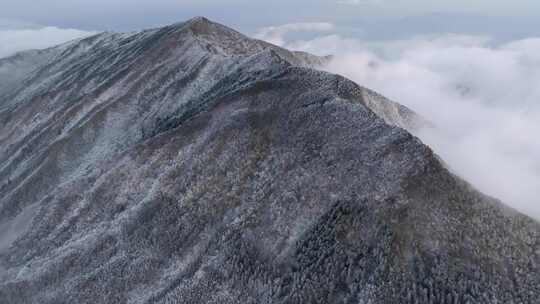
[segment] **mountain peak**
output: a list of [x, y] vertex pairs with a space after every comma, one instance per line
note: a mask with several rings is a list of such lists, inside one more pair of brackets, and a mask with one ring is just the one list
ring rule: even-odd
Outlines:
[[212, 21], [202, 16], [198, 16], [190, 19], [187, 21], [181, 24], [181, 28], [190, 30], [193, 34], [198, 35], [223, 34], [232, 32], [236, 33], [236, 31], [225, 26]]
[[[198, 41], [204, 45], [205, 50], [217, 53], [229, 55], [254, 55], [266, 51], [271, 50], [277, 55], [288, 62], [294, 65], [309, 67], [319, 67], [329, 61], [330, 57], [321, 57], [302, 52], [292, 52], [267, 42], [260, 40], [251, 38], [233, 29], [202, 16], [198, 16], [190, 19], [184, 22], [172, 25], [174, 33], [183, 35], [185, 34], [195, 37]], [[164, 27], [168, 32], [171, 27]]]
[[205, 24], [214, 23], [205, 17], [201, 16], [197, 16], [188, 20], [186, 23], [195, 24]]

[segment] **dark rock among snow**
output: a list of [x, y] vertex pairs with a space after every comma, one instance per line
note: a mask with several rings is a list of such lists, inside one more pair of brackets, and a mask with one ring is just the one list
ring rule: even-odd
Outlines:
[[17, 78], [0, 86], [0, 303], [461, 303], [540, 303], [540, 224], [473, 190], [468, 184], [448, 172], [431, 150], [408, 132], [419, 120], [411, 111], [341, 77], [310, 69], [328, 59], [289, 51], [243, 35], [200, 17], [184, 23], [130, 34], [101, 34], [40, 52], [26, 53], [0, 61], [0, 78], [17, 69]]

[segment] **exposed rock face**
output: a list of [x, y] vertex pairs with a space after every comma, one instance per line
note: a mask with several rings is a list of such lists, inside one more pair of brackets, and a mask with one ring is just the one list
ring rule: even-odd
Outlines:
[[415, 113], [341, 77], [307, 68], [322, 59], [292, 52], [247, 37], [201, 17], [180, 24], [131, 34], [102, 34], [46, 51], [48, 56], [26, 72], [23, 83], [0, 90], [0, 291], [0, 303], [536, 303], [540, 297], [540, 225], [481, 194], [447, 171], [430, 149], [402, 128], [414, 128]]

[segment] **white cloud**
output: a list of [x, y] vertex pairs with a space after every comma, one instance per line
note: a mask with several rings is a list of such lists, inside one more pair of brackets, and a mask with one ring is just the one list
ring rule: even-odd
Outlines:
[[333, 24], [325, 22], [316, 22], [312, 23], [293, 23], [277, 26], [267, 27], [260, 30], [255, 34], [255, 38], [259, 39], [264, 40], [273, 44], [281, 46], [285, 43], [285, 38], [287, 34], [294, 32], [326, 32], [331, 31], [336, 28]]
[[373, 89], [411, 108], [435, 123], [438, 128], [421, 130], [417, 135], [443, 158], [455, 172], [484, 192], [502, 200], [507, 204], [533, 217], [540, 218], [540, 132], [540, 39], [533, 38], [491, 47], [489, 38], [458, 35], [444, 35], [386, 42], [367, 42], [335, 35], [329, 35], [306, 41], [284, 42], [284, 46], [321, 54], [334, 53], [336, 59], [326, 68], [330, 71], [344, 75], [362, 85]]
[[91, 35], [93, 32], [82, 31], [73, 29], [64, 29], [53, 27], [45, 27], [41, 28], [11, 29], [0, 29], [0, 58], [9, 56], [19, 51], [31, 49], [42, 49], [63, 43], [75, 39]]

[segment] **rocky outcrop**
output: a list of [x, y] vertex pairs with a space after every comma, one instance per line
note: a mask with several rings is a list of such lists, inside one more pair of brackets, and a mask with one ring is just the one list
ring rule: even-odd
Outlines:
[[24, 81], [7, 89], [0, 100], [0, 302], [17, 303], [535, 303], [540, 295], [540, 225], [478, 192], [449, 172], [430, 149], [403, 128], [414, 128], [416, 114], [344, 78], [309, 68], [315, 60], [247, 37], [200, 17], [184, 23], [130, 34], [105, 33], [61, 46], [52, 57], [27, 74]]

